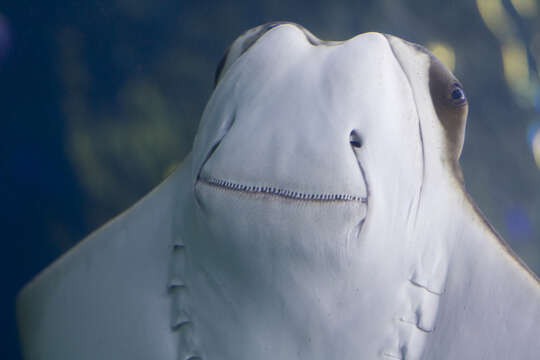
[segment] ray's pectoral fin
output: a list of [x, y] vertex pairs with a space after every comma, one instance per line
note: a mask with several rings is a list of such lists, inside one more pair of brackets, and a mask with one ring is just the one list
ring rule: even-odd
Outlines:
[[504, 359], [508, 358], [535, 359], [540, 353], [540, 343], [531, 341], [531, 334], [540, 334], [540, 288], [538, 280], [534, 274], [528, 270], [488, 225], [472, 204], [468, 202], [460, 218], [461, 229], [455, 235], [445, 288], [438, 312], [437, 321], [439, 325], [431, 340], [426, 343], [425, 358], [439, 358], [440, 354], [446, 354], [445, 359], [470, 358], [491, 358]]
[[[92, 234], [46, 269], [22, 290], [17, 300], [17, 318], [26, 359], [64, 359], [68, 358], [89, 359], [125, 358], [138, 359], [145, 358], [176, 359], [179, 339], [177, 333], [171, 330], [170, 294], [166, 283], [169, 273], [168, 263], [159, 259], [170, 259], [171, 246], [180, 246], [174, 220], [178, 213], [178, 204], [189, 203], [186, 198], [191, 188], [190, 166], [191, 161], [189, 155], [181, 167], [149, 194], [129, 209]], [[179, 287], [179, 278], [172, 278], [169, 287]]]

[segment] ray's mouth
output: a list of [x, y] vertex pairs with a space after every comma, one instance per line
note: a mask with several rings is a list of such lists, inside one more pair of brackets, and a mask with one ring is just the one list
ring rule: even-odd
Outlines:
[[199, 177], [196, 183], [201, 183], [213, 187], [224, 190], [253, 195], [264, 195], [293, 200], [319, 202], [359, 202], [367, 204], [368, 198], [349, 194], [331, 193], [311, 193], [295, 191], [273, 186], [261, 186], [247, 185], [231, 181], [209, 176]]

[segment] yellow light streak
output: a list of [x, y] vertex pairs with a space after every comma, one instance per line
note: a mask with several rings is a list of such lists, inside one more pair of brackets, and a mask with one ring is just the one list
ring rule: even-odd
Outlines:
[[434, 42], [429, 44], [428, 45], [428, 49], [443, 63], [452, 71], [454, 71], [455, 67], [456, 58], [454, 49], [450, 45], [440, 42]]
[[540, 130], [539, 128], [534, 136], [531, 144], [532, 148], [533, 156], [537, 166], [540, 168]]
[[476, 0], [477, 7], [481, 17], [486, 25], [495, 36], [501, 40], [505, 39], [513, 34], [513, 29], [511, 21], [502, 4], [501, 0]]
[[523, 17], [529, 17], [527, 18], [534, 17], [537, 13], [537, 5], [535, 0], [511, 0], [511, 2], [513, 6], [519, 14]]
[[530, 87], [529, 68], [526, 49], [522, 42], [516, 39], [515, 40], [503, 43], [501, 49], [503, 61], [504, 73], [506, 81], [509, 86], [517, 95], [529, 98]]

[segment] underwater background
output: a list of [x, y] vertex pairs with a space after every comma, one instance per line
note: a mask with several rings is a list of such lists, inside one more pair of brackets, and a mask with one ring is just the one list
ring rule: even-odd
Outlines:
[[343, 40], [368, 30], [388, 33], [425, 45], [453, 70], [463, 84], [470, 104], [466, 140], [461, 160], [467, 188], [495, 228], [535, 272], [540, 274], [540, 4], [535, 0], [364, 0], [336, 2], [317, 0], [291, 2], [282, 0], [244, 1], [114, 0], [74, 1], [2, 0], [0, 6], [0, 144], [1, 254], [2, 294], [0, 359], [21, 359], [15, 324], [15, 296], [22, 286], [51, 262], [99, 226], [134, 203], [167, 176], [189, 151], [203, 108], [212, 91], [214, 71], [227, 46], [245, 30], [265, 22], [281, 20], [297, 22], [324, 40]]

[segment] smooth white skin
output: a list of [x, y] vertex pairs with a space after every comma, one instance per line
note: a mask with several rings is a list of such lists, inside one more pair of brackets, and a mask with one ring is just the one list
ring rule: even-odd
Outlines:
[[[536, 359], [540, 351], [540, 289], [537, 279], [522, 267], [484, 221], [468, 197], [446, 155], [445, 134], [431, 102], [429, 87], [429, 57], [401, 40], [374, 33], [363, 34], [342, 43], [311, 45], [305, 31], [294, 24], [282, 24], [267, 31], [242, 55], [242, 41], [257, 33], [257, 28], [234, 43], [219, 82], [205, 110], [191, 155], [177, 172], [137, 206], [86, 240], [31, 283], [19, 296], [18, 313], [26, 359], [148, 359], [388, 359]], [[361, 138], [360, 149], [350, 145], [351, 131]], [[348, 200], [324, 201], [324, 196], [348, 196]], [[311, 196], [317, 200], [301, 200], [300, 196]]]

